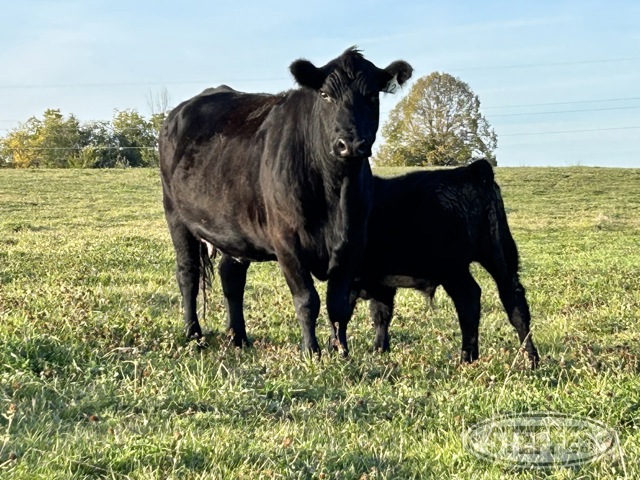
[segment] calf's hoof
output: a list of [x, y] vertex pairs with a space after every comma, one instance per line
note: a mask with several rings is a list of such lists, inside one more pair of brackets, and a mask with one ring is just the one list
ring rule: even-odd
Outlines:
[[187, 326], [185, 330], [186, 334], [186, 337], [188, 341], [195, 340], [200, 340], [203, 336], [201, 328], [199, 324], [192, 324], [188, 326]]
[[338, 339], [334, 337], [330, 337], [328, 343], [328, 351], [331, 353], [338, 352], [342, 358], [348, 358], [349, 354], [348, 348], [340, 343]]
[[236, 333], [232, 328], [227, 330], [227, 334], [233, 343], [235, 347], [241, 348], [245, 345], [248, 349], [252, 346], [247, 336], [246, 332]]
[[537, 351], [533, 353], [529, 353], [528, 356], [530, 363], [532, 371], [533, 370], [537, 369], [539, 367], [540, 359], [539, 355], [538, 355]]
[[374, 341], [373, 350], [374, 352], [387, 353], [390, 351], [390, 346], [388, 341], [386, 341], [377, 339]]
[[462, 352], [461, 350], [461, 363], [468, 364], [472, 363], [478, 360], [479, 355], [477, 351], [467, 351], [463, 350]]

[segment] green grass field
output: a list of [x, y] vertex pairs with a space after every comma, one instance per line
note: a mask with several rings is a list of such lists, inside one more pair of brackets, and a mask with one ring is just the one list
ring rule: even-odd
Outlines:
[[[402, 291], [392, 326], [392, 352], [386, 356], [371, 352], [373, 333], [364, 303], [358, 306], [349, 328], [350, 360], [324, 354], [319, 362], [300, 356], [300, 333], [286, 285], [274, 263], [251, 266], [246, 296], [247, 328], [255, 348], [241, 350], [230, 347], [223, 329], [223, 309], [217, 281], [202, 326], [211, 332], [207, 350], [183, 341], [180, 298], [175, 280], [173, 252], [162, 212], [160, 182], [156, 170], [0, 170], [0, 479], [68, 479], [72, 478], [147, 479], [275, 478], [366, 479], [640, 478], [640, 170], [577, 168], [499, 168], [496, 172], [521, 258], [521, 277], [531, 306], [533, 335], [543, 360], [539, 369], [531, 372], [518, 349], [517, 336], [504, 315], [491, 279], [478, 267], [473, 271], [482, 287], [481, 360], [467, 367], [458, 363], [460, 335], [452, 303], [439, 289], [432, 309], [417, 292]], [[542, 470], [516, 469], [476, 458], [463, 446], [463, 432], [475, 423], [505, 412], [560, 412], [600, 421], [616, 431], [620, 442], [605, 458], [581, 467]], [[329, 335], [324, 308], [318, 326], [319, 339]]]

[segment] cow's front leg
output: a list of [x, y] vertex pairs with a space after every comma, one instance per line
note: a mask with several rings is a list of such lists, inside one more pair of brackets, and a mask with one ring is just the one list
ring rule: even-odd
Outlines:
[[320, 350], [315, 331], [316, 327], [316, 322], [320, 308], [320, 301], [319, 296], [315, 288], [310, 272], [302, 267], [298, 256], [292, 250], [284, 249], [276, 249], [276, 254], [278, 258], [278, 262], [292, 295], [297, 319], [300, 324], [302, 332], [302, 349], [304, 351], [320, 355]]
[[243, 260], [237, 260], [223, 253], [218, 268], [225, 300], [226, 313], [227, 317], [227, 332], [232, 335], [235, 346], [240, 347], [244, 344], [250, 345], [247, 337], [244, 317], [243, 312], [243, 299], [247, 273], [250, 262]]

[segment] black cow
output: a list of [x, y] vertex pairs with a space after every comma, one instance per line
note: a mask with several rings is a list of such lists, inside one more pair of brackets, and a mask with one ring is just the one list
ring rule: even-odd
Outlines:
[[222, 253], [220, 268], [228, 315], [228, 326], [238, 347], [248, 342], [242, 314], [242, 303], [247, 269], [250, 261], [277, 260], [293, 296], [297, 319], [301, 323], [304, 350], [320, 352], [314, 329], [321, 302], [311, 276], [328, 281], [326, 302], [334, 341], [347, 355], [346, 326], [354, 309], [349, 300], [350, 287], [366, 240], [367, 222], [372, 202], [372, 176], [368, 161], [378, 128], [380, 92], [390, 92], [410, 78], [413, 69], [405, 61], [395, 61], [383, 70], [368, 62], [357, 49], [351, 48], [319, 69], [303, 58], [293, 62], [289, 69], [301, 88], [275, 95], [242, 93], [225, 86], [206, 90], [172, 110], [163, 126], [159, 140], [164, 209], [177, 259], [177, 278], [184, 302], [184, 319], [187, 336], [191, 338], [203, 335], [195, 311], [206, 241]]
[[487, 270], [496, 282], [500, 298], [510, 321], [515, 328], [533, 366], [538, 363], [539, 357], [530, 335], [530, 312], [518, 274], [519, 264], [517, 248], [510, 232], [499, 187], [494, 181], [493, 169], [486, 160], [479, 160], [467, 166], [449, 170], [421, 171], [386, 179], [374, 177], [375, 200], [369, 221], [369, 234], [363, 262], [354, 287], [353, 302], [356, 295], [370, 300], [370, 313], [376, 332], [374, 347], [383, 351], [389, 351], [388, 327], [392, 317], [394, 298], [397, 288], [413, 288], [431, 295], [440, 284], [453, 300], [458, 315], [462, 336], [462, 361], [470, 362], [478, 358], [478, 333], [481, 289], [469, 272], [469, 264], [476, 261]]

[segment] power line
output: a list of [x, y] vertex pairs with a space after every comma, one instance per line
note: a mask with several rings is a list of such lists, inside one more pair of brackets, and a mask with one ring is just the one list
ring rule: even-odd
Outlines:
[[[117, 129], [114, 127], [105, 125], [104, 129], [114, 133], [125, 132], [139, 132], [144, 133], [146, 129], [131, 127]], [[52, 130], [55, 132], [67, 132], [65, 131], [78, 132], [86, 129], [86, 127], [73, 128], [71, 127], [65, 127], [61, 128], [53, 128]], [[0, 128], [0, 131], [13, 131], [20, 128], [16, 127], [17, 128]], [[88, 128], [91, 130], [91, 127]]]
[[0, 89], [26, 89], [41, 88], [45, 89], [52, 88], [92, 88], [130, 86], [152, 86], [201, 84], [208, 85], [220, 83], [245, 82], [261, 82], [280, 81], [290, 79], [287, 77], [279, 77], [277, 78], [271, 78], [235, 79], [227, 79], [223, 81], [201, 80], [186, 80], [166, 81], [113, 82], [62, 84], [29, 84], [21, 85], [15, 84], [11, 85], [0, 85]]
[[[640, 108], [637, 104], [633, 106], [607, 107], [590, 109], [567, 110], [557, 111], [533, 112], [525, 112], [501, 114], [489, 114], [494, 117], [521, 116], [572, 113], [600, 111], [634, 109]], [[629, 97], [625, 98], [602, 100], [587, 100], [567, 102], [556, 102], [532, 104], [527, 104], [496, 107], [485, 107], [485, 109], [510, 108], [529, 107], [589, 103], [598, 103], [614, 101], [640, 100], [640, 97]], [[140, 131], [140, 129], [135, 127], [118, 129], [117, 131]], [[103, 124], [100, 126], [109, 131], [116, 131], [115, 127]], [[73, 128], [60, 128], [55, 131], [77, 131]], [[84, 122], [87, 123], [107, 123], [110, 121], [94, 121]], [[12, 131], [16, 128], [0, 128], [0, 131]], [[21, 122], [16, 120], [4, 120], [0, 119], [0, 122]], [[385, 114], [391, 112], [392, 108], [387, 110], [382, 110], [381, 113]]]
[[640, 108], [640, 106], [623, 106], [621, 107], [613, 107], [601, 108], [587, 109], [571, 110], [557, 111], [535, 112], [520, 113], [498, 114], [491, 114], [491, 117], [501, 117], [518, 116], [537, 115], [560, 114], [566, 113], [589, 112], [600, 111], [617, 110], [632, 109], [636, 109]]
[[599, 59], [591, 60], [573, 61], [551, 62], [527, 64], [520, 64], [504, 65], [480, 67], [473, 67], [453, 68], [450, 70], [461, 71], [470, 71], [489, 70], [506, 69], [529, 68], [552, 66], [567, 66], [591, 64], [604, 63], [610, 63], [634, 61], [640, 60], [640, 57], [627, 57], [625, 58]]
[[[579, 100], [564, 102], [546, 102], [526, 104], [522, 104], [481, 107], [481, 110], [506, 109], [516, 108], [535, 107], [582, 104], [599, 103], [640, 100], [640, 97], [627, 97], [625, 98], [602, 99], [594, 100]], [[381, 113], [386, 114], [391, 112], [394, 108], [381, 110]], [[492, 117], [497, 116], [506, 116], [512, 114], [491, 114]], [[639, 108], [635, 106], [629, 106], [627, 107], [615, 107], [616, 108]], [[588, 109], [578, 110], [581, 111], [595, 111]], [[519, 113], [516, 115], [527, 115], [524, 113]], [[614, 109], [614, 107], [608, 107], [609, 108]], [[4, 120], [0, 120], [1, 123]], [[541, 114], [545, 112], [540, 112]]]
[[[178, 80], [162, 81], [158, 80], [140, 81], [104, 82], [72, 83], [50, 84], [18, 84], [0, 85], [0, 89], [22, 89], [45, 88], [92, 88], [126, 86], [180, 85], [183, 84], [201, 84], [210, 85], [216, 83], [247, 82], [264, 82], [290, 80], [291, 77], [284, 77], [246, 78], [225, 79], [221, 81], [216, 81], [211, 79], [195, 80]], [[627, 62], [640, 60], [640, 57], [628, 57], [624, 58], [616, 58], [573, 61], [549, 62], [541, 63], [500, 65], [477, 67], [450, 68], [449, 70], [458, 71], [467, 71], [490, 70], [507, 69], [530, 68], [550, 66], [567, 66], [591, 64]]]
[[7, 150], [14, 151], [72, 151], [88, 149], [105, 150], [156, 150], [158, 147], [126, 147], [104, 146], [88, 145], [84, 147], [8, 147]]
[[504, 137], [519, 136], [547, 135], [555, 134], [576, 133], [591, 132], [604, 131], [621, 130], [625, 130], [640, 129], [640, 126], [630, 126], [628, 127], [614, 127], [606, 128], [584, 129], [571, 130], [557, 131], [533, 132], [516, 133], [506, 134], [501, 134], [497, 136], [500, 138]]
[[[603, 131], [626, 130], [640, 129], [640, 126], [629, 126], [625, 127], [615, 127], [587, 129], [566, 130], [558, 131], [530, 132], [503, 134], [498, 135], [500, 139], [503, 137], [520, 136], [547, 135], [558, 134], [592, 132]], [[88, 145], [84, 147], [26, 147], [22, 148], [18, 147], [10, 147], [6, 150], [34, 150], [38, 151], [42, 150], [47, 151], [54, 150], [63, 151], [82, 150], [86, 148], [90, 148], [108, 150], [134, 150], [138, 149], [151, 150], [157, 149], [157, 147], [125, 147], [103, 146]]]
[[621, 101], [640, 100], [640, 97], [628, 97], [626, 98], [603, 99], [597, 100], [582, 100], [563, 102], [555, 102], [539, 103], [529, 104], [509, 105], [497, 106], [481, 107], [485, 109], [520, 108], [525, 107], [551, 106], [558, 105], [568, 105], [586, 103], [597, 103], [614, 102]]

